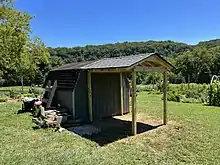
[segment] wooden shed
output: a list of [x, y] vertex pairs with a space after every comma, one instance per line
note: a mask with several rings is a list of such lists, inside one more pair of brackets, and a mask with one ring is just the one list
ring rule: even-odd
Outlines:
[[[111, 116], [122, 115], [130, 112], [129, 106], [130, 94], [132, 95], [132, 131], [135, 136], [136, 132], [136, 71], [156, 71], [163, 72], [164, 76], [164, 105], [163, 110], [164, 116], [163, 121], [166, 125], [166, 97], [167, 71], [170, 71], [174, 67], [157, 53], [151, 53], [147, 54], [143, 54], [110, 58], [105, 58], [98, 60], [67, 64], [56, 69], [50, 71], [46, 79], [43, 87], [47, 89], [48, 86], [53, 86], [48, 97], [45, 93], [43, 100], [47, 103], [47, 107], [60, 105], [68, 110], [69, 120], [81, 122], [90, 122]], [[132, 75], [132, 85], [129, 84], [129, 75]]]

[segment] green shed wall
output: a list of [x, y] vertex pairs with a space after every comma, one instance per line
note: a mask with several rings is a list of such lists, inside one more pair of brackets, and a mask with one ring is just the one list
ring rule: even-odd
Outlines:
[[88, 121], [88, 98], [87, 81], [87, 72], [85, 71], [81, 71], [80, 74], [77, 84], [75, 88], [75, 118], [80, 120], [83, 121]]
[[93, 118], [96, 119], [120, 114], [121, 112], [121, 106], [120, 87], [120, 74], [118, 73], [92, 73], [92, 90]]

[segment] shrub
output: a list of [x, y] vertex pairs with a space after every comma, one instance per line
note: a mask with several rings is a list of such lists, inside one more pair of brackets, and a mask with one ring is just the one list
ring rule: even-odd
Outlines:
[[219, 85], [220, 85], [219, 83], [214, 83], [216, 84], [210, 85], [208, 92], [208, 104], [214, 106], [220, 106], [220, 89]]
[[8, 100], [8, 98], [6, 97], [0, 97], [0, 102], [7, 102]]
[[12, 89], [10, 91], [10, 98], [12, 98], [16, 99], [21, 97], [21, 96], [20, 92], [17, 91]]
[[25, 97], [34, 97], [36, 96], [32, 93], [27, 93], [22, 95]]
[[168, 92], [167, 99], [169, 101], [181, 102], [182, 96], [181, 95], [176, 93], [174, 91], [172, 92]]
[[193, 90], [187, 90], [185, 93], [185, 97], [188, 98], [193, 98], [197, 99], [201, 98], [201, 93], [199, 91]]
[[[42, 96], [44, 91], [43, 90], [42, 88], [30, 88], [29, 91], [30, 94], [31, 92], [32, 96], [33, 97]], [[140, 90], [138, 89], [137, 89], [138, 91]]]
[[201, 99], [189, 98], [183, 98], [182, 101], [184, 103], [201, 103], [202, 102]]

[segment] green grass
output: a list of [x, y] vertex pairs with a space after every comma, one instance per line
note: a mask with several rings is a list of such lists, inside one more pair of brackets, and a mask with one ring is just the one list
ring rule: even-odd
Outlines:
[[[27, 113], [17, 115], [16, 113], [22, 103], [0, 103], [0, 142], [1, 140], [0, 150], [1, 164], [45, 164], [85, 164], [139, 164], [220, 164], [220, 108], [216, 107], [209, 107], [198, 104], [190, 104], [184, 103], [168, 102], [168, 125], [159, 127], [141, 134], [110, 143], [101, 147], [95, 142], [79, 136], [75, 134], [66, 132], [62, 133], [53, 132], [53, 129], [41, 130], [32, 130], [31, 115]], [[148, 95], [144, 92], [140, 92], [137, 97], [138, 119], [150, 123], [160, 123], [162, 116], [162, 103], [160, 95]]]

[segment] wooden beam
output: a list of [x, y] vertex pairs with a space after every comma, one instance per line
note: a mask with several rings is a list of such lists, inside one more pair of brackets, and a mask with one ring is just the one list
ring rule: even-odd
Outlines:
[[120, 89], [121, 103], [121, 115], [123, 115], [124, 111], [124, 107], [123, 102], [124, 104], [124, 98], [123, 85], [123, 80], [122, 73], [120, 73]]
[[165, 70], [171, 71], [172, 68], [173, 67], [168, 64], [163, 60], [159, 57], [155, 55], [156, 56], [153, 56], [149, 57], [147, 61], [155, 62], [160, 65], [165, 67], [167, 69]]
[[99, 69], [101, 68], [97, 69], [92, 69], [91, 72], [96, 73], [117, 73], [126, 72], [130, 72], [130, 68], [125, 68], [127, 67], [123, 68], [107, 68]]
[[137, 119], [136, 114], [136, 71], [134, 70], [132, 70], [132, 134], [135, 135], [136, 135], [137, 131], [137, 124], [136, 119], [137, 121], [136, 117]]
[[89, 115], [89, 119], [91, 123], [93, 120], [92, 105], [92, 93], [91, 78], [91, 73], [89, 70], [87, 73], [87, 78], [88, 92], [88, 101]]
[[162, 67], [141, 67], [137, 66], [135, 70], [138, 71], [151, 71], [164, 72], [166, 71], [166, 69]]
[[163, 124], [166, 125], [167, 123], [167, 74], [166, 70], [163, 74]]

